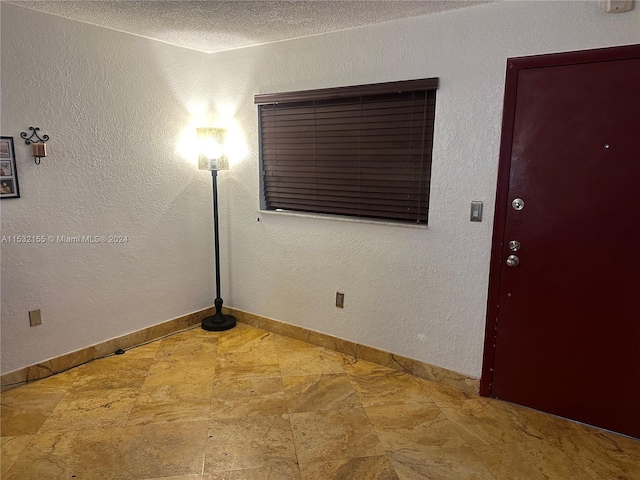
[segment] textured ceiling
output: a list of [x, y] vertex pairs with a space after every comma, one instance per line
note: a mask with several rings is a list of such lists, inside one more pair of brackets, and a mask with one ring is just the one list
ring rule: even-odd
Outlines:
[[471, 0], [467, 1], [405, 0], [347, 0], [337, 1], [315, 0], [279, 1], [160, 1], [156, 0], [136, 1], [108, 1], [104, 0], [60, 1], [39, 0], [35, 1], [12, 1], [8, 2], [44, 12], [205, 52], [215, 52], [359, 27], [392, 20], [430, 14], [488, 3], [492, 0]]

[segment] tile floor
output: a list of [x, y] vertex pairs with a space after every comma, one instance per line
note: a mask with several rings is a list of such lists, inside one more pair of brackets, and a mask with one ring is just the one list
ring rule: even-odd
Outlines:
[[196, 329], [130, 350], [123, 355], [98, 360], [57, 375], [3, 393], [1, 417], [2, 452], [1, 479], [163, 479], [167, 480], [456, 479], [585, 479], [640, 479], [640, 442], [502, 402], [471, 395], [325, 349], [240, 324], [235, 329], [217, 334]]

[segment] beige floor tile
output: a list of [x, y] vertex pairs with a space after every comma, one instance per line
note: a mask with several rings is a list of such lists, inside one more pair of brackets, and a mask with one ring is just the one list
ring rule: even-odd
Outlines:
[[271, 346], [267, 348], [256, 349], [249, 352], [240, 352], [236, 351], [227, 353], [222, 353], [217, 356], [216, 363], [216, 370], [219, 372], [224, 372], [228, 370], [258, 369], [262, 366], [270, 366], [279, 367], [278, 358], [275, 346]]
[[115, 469], [120, 460], [116, 452], [118, 448], [123, 429], [119, 428], [102, 428], [95, 430], [74, 431], [50, 433], [40, 433], [35, 435], [8, 471], [2, 476], [3, 480], [45, 479], [49, 480], [68, 479], [72, 478], [98, 480], [110, 480], [117, 477]]
[[41, 432], [50, 432], [92, 429], [110, 427], [123, 427], [133, 407], [138, 391], [131, 389], [116, 389], [112, 390], [96, 390], [84, 392], [71, 392], [67, 393], [41, 427]]
[[239, 470], [264, 467], [283, 466], [295, 461], [296, 456], [290, 422], [288, 415], [273, 415], [226, 419], [212, 419], [209, 426], [209, 436], [206, 448], [205, 474], [234, 470]]
[[226, 363], [224, 366], [218, 365], [216, 369], [216, 378], [227, 377], [238, 378], [260, 376], [281, 377], [281, 370], [279, 364], [268, 363], [262, 364], [257, 362], [252, 365], [245, 364], [243, 365], [238, 364], [234, 365], [231, 363]]
[[446, 447], [450, 448], [467, 447], [466, 443], [450, 422], [439, 409], [432, 404], [424, 404], [416, 403], [411, 404], [365, 407], [366, 412], [383, 446], [387, 452], [418, 452], [430, 449]]
[[[411, 452], [396, 452], [389, 455], [393, 466], [400, 480], [495, 480], [493, 476], [476, 455], [470, 447], [454, 449], [434, 449], [419, 453]], [[527, 480], [523, 477], [517, 480]]]
[[547, 440], [535, 440], [529, 442], [479, 446], [473, 448], [481, 460], [498, 480], [525, 479], [530, 480], [563, 479], [582, 480], [591, 480], [590, 476], [573, 462], [566, 455]]
[[580, 467], [596, 479], [607, 480], [611, 479], [620, 480], [640, 480], [640, 441], [609, 433], [602, 433], [555, 439], [550, 440], [551, 444], [563, 452]]
[[247, 376], [238, 378], [227, 375], [215, 378], [211, 403], [211, 418], [226, 418], [262, 415], [281, 415], [287, 413], [287, 406], [281, 377], [257, 376]]
[[234, 352], [248, 352], [259, 347], [264, 342], [273, 346], [273, 334], [262, 330], [239, 323], [234, 329], [230, 330], [220, 337], [218, 345], [218, 353], [222, 354]]
[[302, 480], [348, 480], [352, 479], [363, 480], [397, 480], [398, 478], [394, 469], [389, 460], [386, 456], [376, 456], [372, 457], [363, 457], [332, 461], [312, 463], [300, 466]]
[[143, 479], [147, 478], [201, 474], [203, 471], [205, 447], [207, 438], [208, 424], [207, 420], [194, 422], [172, 423], [161, 423], [131, 427], [127, 426], [123, 431], [118, 452], [117, 472], [122, 479]]
[[208, 358], [215, 359], [219, 336], [217, 335], [200, 336], [190, 332], [184, 332], [166, 338], [160, 341], [155, 357], [156, 360], [178, 360], [176, 359], [189, 360], [195, 358], [205, 359]]
[[445, 408], [461, 408], [468, 400], [473, 400], [475, 404], [488, 403], [491, 399], [465, 392], [456, 388], [436, 383], [428, 380], [418, 379], [422, 382], [423, 387], [429, 396], [438, 407]]
[[362, 406], [359, 399], [346, 374], [330, 375], [297, 376], [283, 377], [283, 381], [289, 413], [295, 413], [316, 411], [358, 408]]
[[113, 356], [107, 358], [96, 360], [88, 363], [77, 368], [78, 374], [71, 388], [72, 391], [81, 391], [105, 389], [121, 389], [125, 388], [136, 389], [140, 389], [153, 362], [152, 358], [135, 358], [127, 357]]
[[141, 392], [142, 393], [149, 389], [166, 386], [188, 386], [189, 389], [201, 391], [201, 395], [205, 397], [210, 397], [213, 387], [215, 372], [215, 365], [203, 364], [198, 361], [185, 361], [181, 362], [165, 361], [158, 361], [153, 364], [143, 384]]
[[374, 371], [365, 375], [357, 375], [349, 374], [349, 378], [353, 385], [361, 401], [364, 406], [389, 405], [393, 405], [407, 403], [433, 403], [423, 381], [404, 372], [392, 371]]
[[274, 334], [262, 330], [258, 330], [248, 335], [245, 336], [245, 340], [252, 339], [249, 341], [228, 344], [224, 342], [221, 346], [222, 348], [218, 353], [225, 354], [229, 354], [233, 353], [240, 354], [259, 354], [262, 352], [268, 352], [270, 353], [277, 349]]
[[283, 465], [247, 469], [230, 471], [209, 473], [203, 476], [203, 480], [301, 480], [299, 468], [295, 461], [290, 461]]
[[216, 373], [220, 376], [230, 376], [237, 377], [263, 375], [276, 376], [280, 377], [280, 366], [278, 360], [277, 350], [273, 339], [270, 334], [267, 336], [257, 336], [250, 341], [240, 344], [233, 344], [227, 349], [221, 348], [216, 360]]
[[363, 409], [339, 410], [290, 414], [298, 459], [301, 464], [305, 464], [313, 462], [328, 461], [359, 457], [385, 455], [385, 453]]
[[204, 420], [208, 419], [209, 414], [215, 368], [215, 364], [204, 362], [198, 358], [192, 358], [183, 360], [175, 359], [169, 360], [165, 359], [157, 361], [153, 364], [147, 376], [129, 417], [127, 425], [140, 425], [156, 423]]
[[[2, 393], [2, 449], [0, 477], [14, 480], [83, 478], [90, 480], [309, 480], [477, 479], [513, 478], [519, 480], [551, 479], [640, 480], [640, 441], [617, 435], [507, 403], [470, 394], [370, 362], [242, 324], [226, 332], [209, 332], [196, 328]], [[304, 333], [296, 326], [291, 332]]]
[[473, 446], [480, 445], [491, 445], [501, 443], [510, 443], [530, 441], [543, 438], [543, 435], [532, 426], [526, 423], [509, 404], [495, 400], [486, 403], [484, 399], [479, 401], [469, 400], [460, 408], [441, 408], [442, 411], [469, 445]]
[[288, 352], [292, 350], [309, 350], [321, 348], [315, 345], [305, 342], [288, 337], [280, 335], [274, 334], [273, 336], [276, 347], [278, 351], [284, 353]]
[[283, 376], [297, 376], [312, 375], [335, 374], [344, 374], [345, 372], [337, 353], [321, 348], [317, 349], [301, 349], [291, 350], [286, 353], [279, 355], [280, 368]]
[[165, 385], [180, 385], [185, 383], [207, 385], [212, 385], [215, 371], [215, 359], [211, 360], [195, 357], [184, 359], [160, 359], [155, 361], [151, 366], [143, 384], [143, 388], [146, 388]]
[[[195, 337], [199, 337], [207, 339], [214, 337], [220, 338], [220, 337], [228, 334], [231, 330], [225, 331], [208, 331], [201, 328], [201, 321], [197, 321], [197, 323], [192, 323], [184, 333], [191, 336]], [[234, 330], [237, 328], [239, 327], [235, 327]]]
[[3, 436], [19, 436], [35, 434], [41, 427], [65, 395], [65, 390], [39, 386], [39, 381], [1, 393], [0, 422], [0, 431]]
[[194, 382], [186, 382], [178, 385], [173, 384], [145, 386], [137, 397], [127, 421], [127, 426], [172, 422], [199, 421], [208, 420], [210, 411], [211, 393], [213, 388], [212, 383]]
[[14, 463], [18, 457], [33, 437], [33, 435], [23, 435], [25, 436], [5, 437], [1, 437], [0, 464], [0, 478], [3, 478], [8, 470]]
[[259, 395], [271, 395], [280, 393], [284, 393], [282, 379], [277, 377], [265, 376], [249, 376], [238, 378], [228, 375], [216, 375], [213, 384], [213, 393], [216, 398], [250, 398]]
[[593, 433], [600, 433], [597, 429], [583, 424], [559, 417], [541, 412], [525, 407], [513, 404], [510, 404], [516, 412], [518, 416], [525, 422], [530, 425], [542, 434], [546, 438], [553, 438], [588, 434]]
[[204, 480], [202, 475], [197, 475], [193, 474], [195, 475], [182, 475], [178, 476], [160, 477], [153, 478], [144, 480]]

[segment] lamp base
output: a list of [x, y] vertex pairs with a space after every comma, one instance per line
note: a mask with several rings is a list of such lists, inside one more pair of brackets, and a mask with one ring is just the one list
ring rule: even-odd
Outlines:
[[221, 315], [217, 315], [204, 318], [201, 323], [202, 329], [209, 331], [222, 331], [230, 329], [236, 326], [236, 320], [234, 316], [219, 314]]
[[202, 330], [211, 331], [222, 331], [230, 329], [236, 326], [236, 318], [230, 315], [224, 315], [222, 312], [222, 299], [216, 298], [214, 302], [216, 309], [215, 315], [204, 318], [201, 323]]

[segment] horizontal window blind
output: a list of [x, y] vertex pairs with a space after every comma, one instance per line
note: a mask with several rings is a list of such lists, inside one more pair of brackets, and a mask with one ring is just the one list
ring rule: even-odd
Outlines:
[[282, 94], [270, 94], [256, 97], [256, 103], [265, 102], [259, 106], [262, 176], [266, 208], [352, 216], [424, 224], [428, 218], [436, 79], [361, 86], [363, 94], [358, 94], [358, 86]]

